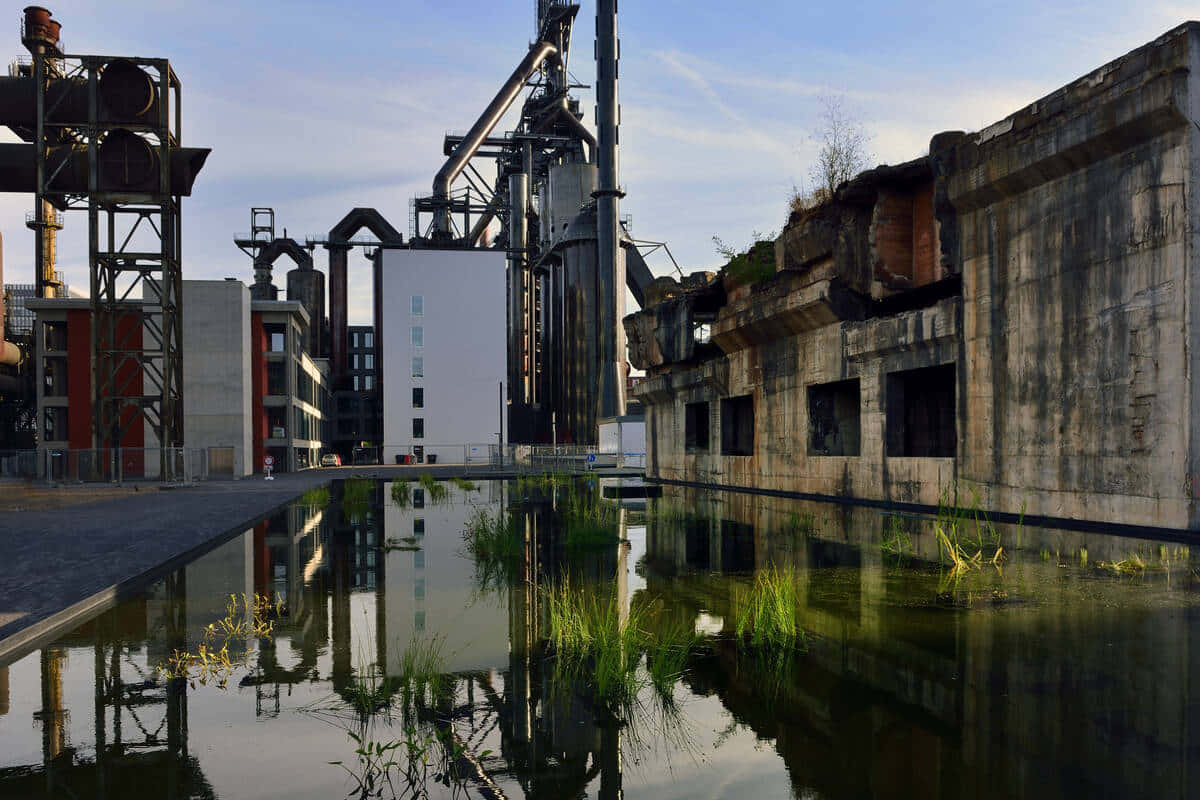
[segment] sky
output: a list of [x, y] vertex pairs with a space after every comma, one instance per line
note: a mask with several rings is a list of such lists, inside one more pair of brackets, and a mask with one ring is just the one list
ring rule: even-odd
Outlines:
[[[1200, 1], [956, 2], [718, 2], [711, 0], [626, 0], [621, 5], [621, 181], [628, 193], [620, 212], [631, 215], [635, 238], [667, 242], [684, 272], [720, 266], [712, 236], [739, 247], [782, 226], [793, 187], [805, 187], [816, 151], [823, 97], [838, 97], [870, 134], [870, 165], [903, 162], [927, 153], [930, 136], [944, 130], [979, 130], [1188, 20], [1200, 18]], [[297, 238], [326, 232], [354, 206], [375, 207], [408, 237], [410, 198], [430, 193], [432, 178], [443, 161], [442, 136], [467, 129], [525, 53], [534, 29], [536, 0], [359, 2], [350, 7], [300, 1], [245, 4], [172, 0], [84, 2], [51, 2], [68, 53], [167, 57], [183, 83], [183, 144], [214, 149], [183, 208], [184, 279], [252, 278], [251, 261], [231, 242], [235, 233], [248, 230], [250, 206], [274, 207], [278, 234]], [[6, 282], [33, 282], [33, 237], [23, 224], [33, 196], [0, 193], [0, 218]], [[86, 213], [73, 212], [59, 238], [60, 268], [69, 284], [87, 287]], [[593, 83], [593, 0], [582, 0], [570, 69], [581, 83]], [[365, 259], [351, 255], [350, 322], [370, 323], [370, 271]], [[9, 59], [26, 54], [18, 39], [19, 6], [12, 6], [8, 41]], [[276, 263], [275, 284], [283, 288], [290, 261]], [[649, 262], [657, 274], [672, 270], [660, 253]], [[592, 92], [578, 92], [591, 127]], [[325, 269], [326, 255], [318, 249], [316, 267]], [[17, 140], [0, 128], [0, 142]]]

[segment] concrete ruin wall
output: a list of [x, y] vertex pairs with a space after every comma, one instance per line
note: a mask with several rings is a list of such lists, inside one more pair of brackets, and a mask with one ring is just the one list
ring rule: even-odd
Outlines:
[[[777, 276], [755, 288], [729, 285], [712, 329], [713, 352], [677, 346], [632, 348], [631, 361], [649, 374], [636, 392], [647, 406], [648, 473], [667, 480], [932, 504], [955, 483], [973, 485], [987, 508], [1055, 517], [1181, 528], [1200, 526], [1200, 434], [1191, 423], [1200, 408], [1196, 364], [1200, 332], [1193, 275], [1200, 266], [1200, 24], [1189, 23], [976, 134], [938, 134], [928, 156], [902, 166], [877, 168], [842, 186], [829, 204], [794, 219], [776, 245]], [[646, 343], [664, 329], [676, 340], [698, 294], [685, 292], [626, 319]], [[733, 416], [722, 414], [723, 400], [753, 397], [753, 446], [747, 455], [722, 454]], [[706, 401], [709, 447], [693, 447], [699, 406]], [[856, 387], [860, 410], [854, 431], [849, 410]], [[839, 454], [856, 443], [857, 455]]]

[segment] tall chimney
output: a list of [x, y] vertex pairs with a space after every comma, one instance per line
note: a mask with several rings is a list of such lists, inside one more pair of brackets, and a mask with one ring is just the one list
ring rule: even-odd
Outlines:
[[619, 187], [618, 145], [619, 141], [618, 65], [617, 0], [597, 0], [596, 33], [598, 189], [593, 193], [597, 205], [598, 273], [598, 295], [600, 324], [598, 418], [620, 416], [625, 413], [625, 336], [622, 320], [624, 316], [625, 266], [624, 253], [620, 245], [619, 200], [623, 193]]

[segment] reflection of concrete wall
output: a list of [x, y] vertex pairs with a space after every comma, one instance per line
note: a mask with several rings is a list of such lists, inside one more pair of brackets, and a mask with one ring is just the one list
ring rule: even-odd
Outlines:
[[[765, 695], [762, 670], [730, 648], [718, 647], [718, 668], [696, 680], [714, 689], [735, 715], [775, 742], [797, 785], [830, 796], [1009, 797], [1036, 796], [1120, 796], [1189, 797], [1200, 717], [1190, 696], [1200, 661], [1191, 650], [1191, 635], [1200, 620], [1180, 586], [1193, 569], [1187, 553], [1171, 568], [1130, 580], [1095, 571], [1096, 559], [1120, 559], [1140, 548], [1154, 562], [1159, 545], [1115, 537], [1026, 529], [1003, 569], [976, 570], [954, 585], [935, 569], [898, 566], [878, 549], [883, 517], [875, 510], [665, 487], [668, 500], [711, 519], [651, 519], [648, 525], [647, 592], [661, 596], [684, 617], [724, 617], [727, 631], [734, 615], [729, 581], [700, 568], [692, 528], [707, 522], [708, 535], [718, 535], [723, 520], [753, 526], [758, 564], [777, 561], [799, 565], [801, 616], [810, 644], [776, 698]], [[928, 530], [913, 522], [913, 541], [925, 560], [937, 559]], [[795, 514], [814, 513], [814, 533], [794, 536], [787, 529]], [[1090, 568], [1081, 567], [1079, 546], [1089, 550]], [[1015, 529], [1004, 531], [1006, 546], [1015, 547]]]
[[471, 558], [463, 556], [463, 531], [478, 508], [494, 516], [501, 508], [499, 483], [481, 483], [478, 491], [466, 492], [447, 483], [450, 494], [447, 501], [433, 505], [426, 495], [424, 508], [400, 508], [391, 501], [391, 483], [385, 484], [384, 540], [404, 547], [411, 543], [402, 540], [414, 536], [414, 521], [423, 520], [424, 532], [415, 543], [419, 551], [394, 550], [385, 554], [385, 646], [389, 673], [394, 674], [413, 635], [443, 637], [448, 671], [488, 669], [508, 662], [508, 617], [505, 598], [500, 592], [477, 595]]

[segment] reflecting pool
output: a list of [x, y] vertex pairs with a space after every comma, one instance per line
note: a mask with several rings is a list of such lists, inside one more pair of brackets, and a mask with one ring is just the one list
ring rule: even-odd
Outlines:
[[1186, 546], [1091, 533], [992, 524], [972, 513], [920, 519], [864, 508], [665, 486], [661, 498], [610, 500], [596, 483], [547, 477], [504, 482], [339, 482], [309, 495], [56, 641], [0, 668], [0, 798], [68, 798], [653, 797], [855, 798], [1192, 797], [1192, 769], [1200, 773], [1200, 652], [1193, 653], [1200, 567]]

